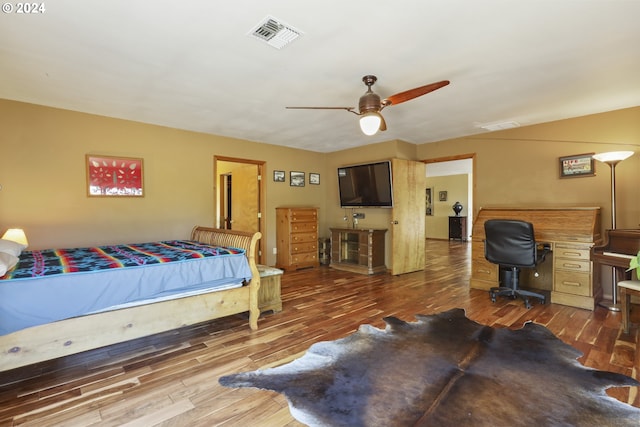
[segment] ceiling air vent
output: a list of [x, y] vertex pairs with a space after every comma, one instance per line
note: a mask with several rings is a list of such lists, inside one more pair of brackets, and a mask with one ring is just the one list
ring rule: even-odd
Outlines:
[[521, 126], [518, 122], [512, 121], [507, 121], [505, 122], [501, 122], [481, 124], [476, 125], [481, 128], [489, 131], [493, 131], [509, 129]]
[[265, 42], [271, 46], [280, 49], [302, 35], [300, 31], [268, 15], [264, 20], [251, 30], [249, 34]]

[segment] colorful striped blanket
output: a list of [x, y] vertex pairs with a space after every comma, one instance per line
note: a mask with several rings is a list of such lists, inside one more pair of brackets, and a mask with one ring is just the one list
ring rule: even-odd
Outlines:
[[0, 280], [31, 278], [77, 272], [85, 272], [118, 268], [134, 267], [171, 262], [177, 262], [216, 256], [243, 254], [244, 250], [236, 248], [217, 247], [186, 240], [167, 241], [120, 245], [112, 245], [96, 247], [65, 249], [51, 249], [36, 251], [26, 251], [21, 255], [20, 260], [15, 268], [4, 276]]

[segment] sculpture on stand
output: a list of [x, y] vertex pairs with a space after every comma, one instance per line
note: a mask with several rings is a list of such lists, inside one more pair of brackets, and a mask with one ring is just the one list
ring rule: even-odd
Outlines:
[[455, 213], [456, 216], [459, 216], [463, 208], [463, 205], [458, 201], [456, 201], [452, 208]]

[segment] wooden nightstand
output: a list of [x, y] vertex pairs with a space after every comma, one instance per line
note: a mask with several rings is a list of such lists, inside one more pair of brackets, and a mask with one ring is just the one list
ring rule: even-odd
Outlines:
[[467, 232], [467, 216], [449, 216], [449, 239], [459, 239], [466, 242], [467, 238], [466, 234]]

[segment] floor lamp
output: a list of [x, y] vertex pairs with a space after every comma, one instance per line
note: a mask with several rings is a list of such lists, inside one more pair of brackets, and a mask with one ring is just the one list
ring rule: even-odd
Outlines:
[[[616, 229], [616, 193], [615, 168], [618, 163], [626, 159], [635, 153], [632, 151], [617, 151], [613, 152], [607, 152], [593, 155], [594, 159], [607, 164], [610, 166], [611, 174], [611, 219], [612, 229]], [[612, 269], [612, 299], [611, 303], [605, 302], [601, 302], [600, 305], [612, 311], [621, 311], [617, 301], [617, 280], [615, 266]]]

